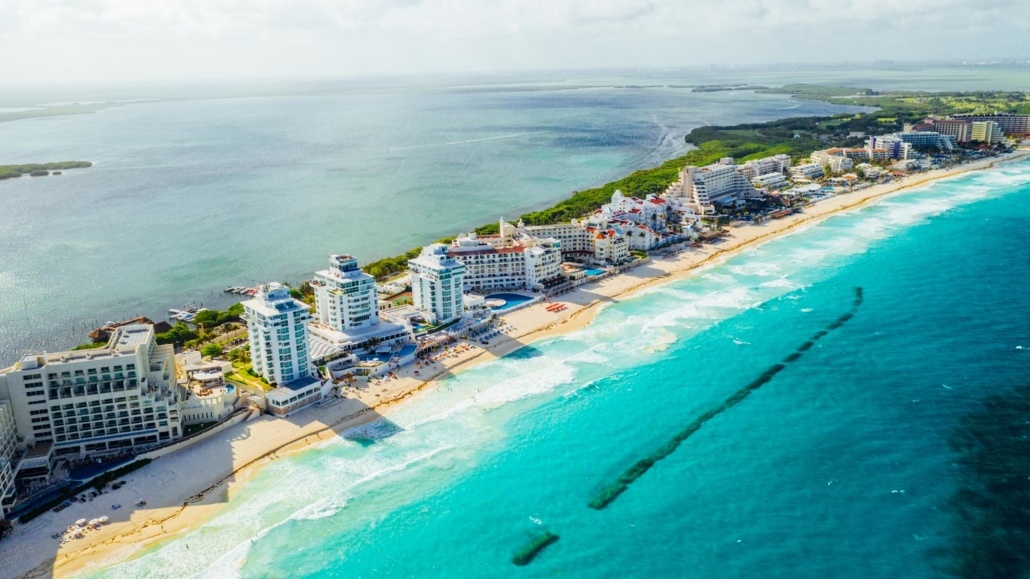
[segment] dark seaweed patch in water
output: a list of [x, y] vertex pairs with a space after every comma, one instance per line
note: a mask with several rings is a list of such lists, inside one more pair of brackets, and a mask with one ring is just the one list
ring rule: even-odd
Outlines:
[[546, 532], [537, 536], [521, 549], [513, 555], [512, 561], [515, 565], [524, 566], [530, 563], [547, 547], [555, 542], [559, 539], [559, 535], [550, 532]]
[[[786, 367], [784, 363], [777, 363], [767, 369], [749, 384], [734, 393], [721, 404], [703, 413], [650, 455], [638, 461], [609, 485], [601, 490], [588, 504], [591, 509], [600, 510], [606, 508], [659, 461], [672, 454], [679, 445], [699, 430], [705, 423], [744, 400], [748, 395], [773, 379], [774, 376]], [[784, 359], [787, 363], [796, 361], [818, 340], [833, 330], [839, 328], [852, 318], [863, 301], [862, 288], [855, 288], [855, 296], [850, 312], [844, 314], [810, 339], [797, 348], [796, 352]]]
[[1003, 394], [993, 395], [985, 399], [979, 409], [963, 418], [950, 440], [951, 447], [961, 455], [958, 460], [960, 483], [950, 502], [958, 517], [951, 543], [946, 552], [939, 553], [942, 571], [953, 576], [973, 578], [1030, 578], [1030, 384]]

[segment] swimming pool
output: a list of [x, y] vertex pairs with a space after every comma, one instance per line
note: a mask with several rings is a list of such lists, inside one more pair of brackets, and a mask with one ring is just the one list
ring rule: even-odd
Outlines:
[[606, 270], [596, 269], [588, 269], [586, 270], [585, 271], [585, 275], [591, 277], [601, 275], [607, 272], [604, 271]]
[[487, 301], [495, 300], [502, 302], [498, 305], [493, 305], [489, 308], [496, 312], [502, 312], [510, 310], [525, 303], [534, 299], [533, 297], [511, 293], [499, 293], [486, 296]]

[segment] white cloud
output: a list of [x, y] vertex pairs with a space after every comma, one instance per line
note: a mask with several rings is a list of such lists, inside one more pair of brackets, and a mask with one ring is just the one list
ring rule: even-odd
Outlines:
[[18, 54], [4, 81], [31, 80], [32, 72], [62, 56], [105, 65], [91, 73], [112, 78], [198, 76], [273, 76], [281, 74], [330, 75], [501, 67], [634, 66], [797, 60], [1028, 56], [1021, 40], [1030, 27], [1030, 3], [995, 0], [800, 0], [796, 1], [746, 0], [699, 1], [677, 0], [0, 0], [0, 55]]

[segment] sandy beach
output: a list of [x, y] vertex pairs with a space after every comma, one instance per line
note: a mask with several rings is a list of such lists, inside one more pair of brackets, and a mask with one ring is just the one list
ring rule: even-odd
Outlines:
[[[35, 577], [66, 576], [112, 564], [159, 540], [194, 529], [217, 513], [253, 472], [284, 454], [306, 448], [389, 414], [399, 405], [416, 403], [419, 396], [431, 395], [441, 379], [479, 363], [497, 358], [535, 341], [574, 331], [590, 324], [603, 306], [623, 300], [643, 289], [689, 276], [696, 268], [723, 260], [740, 251], [812, 225], [841, 212], [859, 209], [889, 196], [908, 192], [934, 181], [1028, 157], [1030, 150], [1022, 149], [1009, 155], [934, 171], [828, 198], [784, 219], [733, 228], [720, 242], [686, 250], [664, 258], [660, 249], [650, 262], [553, 299], [568, 307], [559, 313], [547, 311], [545, 302], [503, 316], [510, 329], [485, 347], [475, 344], [452, 350], [440, 363], [420, 368], [410, 365], [397, 372], [398, 378], [370, 383], [359, 382], [344, 399], [331, 399], [282, 420], [268, 415], [257, 416], [183, 450], [170, 454], [123, 478], [125, 486], [85, 502], [78, 502], [59, 513], [49, 512], [25, 525], [16, 524], [13, 534], [0, 543], [0, 577]], [[81, 518], [90, 519], [106, 514], [112, 522], [64, 544], [51, 537]], [[146, 500], [146, 506], [137, 510], [133, 506], [138, 499]]]

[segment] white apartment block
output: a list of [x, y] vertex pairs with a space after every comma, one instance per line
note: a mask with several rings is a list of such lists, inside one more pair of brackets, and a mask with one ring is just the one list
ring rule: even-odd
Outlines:
[[374, 277], [360, 270], [355, 258], [349, 255], [330, 255], [330, 269], [316, 272], [311, 284], [315, 294], [316, 311], [315, 315], [318, 322], [331, 329], [341, 332], [378, 325], [380, 321], [378, 314], [378, 300]]
[[864, 177], [874, 179], [879, 177], [886, 173], [886, 171], [868, 163], [860, 163], [854, 168], [862, 172]]
[[785, 175], [781, 173], [768, 173], [753, 178], [751, 181], [753, 186], [760, 188], [780, 188], [788, 185], [788, 181]]
[[667, 195], [674, 198], [683, 198], [689, 208], [703, 215], [716, 214], [716, 205], [726, 205], [738, 200], [754, 195], [754, 188], [732, 163], [732, 159], [728, 159], [723, 162], [702, 167], [687, 166], [680, 172], [680, 181], [678, 187], [670, 187]]
[[776, 173], [785, 174], [791, 165], [791, 157], [785, 153], [759, 159], [745, 162], [736, 168], [748, 180], [753, 181], [757, 178], [763, 176]]
[[620, 264], [628, 260], [630, 248], [627, 237], [624, 233], [609, 227], [597, 227], [588, 225], [582, 229], [591, 243], [593, 259], [597, 263]]
[[832, 148], [830, 149], [814, 151], [810, 156], [811, 161], [823, 165], [829, 164], [830, 157], [843, 157], [854, 160], [867, 160], [871, 157], [869, 150], [865, 148]]
[[518, 230], [523, 231], [528, 235], [539, 238], [552, 238], [560, 241], [563, 255], [575, 255], [586, 256], [593, 253], [592, 243], [585, 230], [586, 224], [574, 218], [571, 222], [545, 225], [526, 226], [520, 221], [518, 225]]
[[892, 136], [912, 145], [917, 148], [932, 148], [944, 151], [952, 151], [957, 145], [956, 137], [949, 135], [944, 135], [936, 131], [907, 131], [909, 132], [894, 133]]
[[308, 321], [311, 317], [305, 304], [291, 297], [289, 288], [278, 283], [262, 284], [255, 298], [243, 302], [250, 342], [251, 362], [254, 370], [271, 384], [280, 385], [309, 377], [311, 373], [308, 345]]
[[626, 197], [620, 190], [616, 190], [613, 194], [610, 202], [602, 206], [599, 214], [601, 218], [611, 221], [616, 220], [624, 220], [647, 225], [653, 229], [661, 231], [665, 229], [668, 216], [668, 204], [665, 199], [650, 194], [643, 200], [636, 197]]
[[806, 163], [791, 168], [790, 171], [793, 178], [799, 178], [816, 179], [824, 176], [824, 171], [823, 166], [818, 163]]
[[15, 453], [17, 441], [17, 429], [13, 411], [9, 403], [5, 401], [0, 401], [0, 520], [4, 517], [16, 499], [15, 480], [15, 473], [17, 469], [15, 462]]
[[463, 286], [465, 274], [465, 266], [449, 254], [448, 246], [437, 243], [425, 247], [417, 258], [408, 261], [408, 266], [411, 277], [412, 296], [415, 308], [430, 313], [435, 323], [446, 323], [458, 318], [463, 314]]
[[628, 244], [623, 232], [610, 226], [598, 216], [594, 219], [582, 221], [573, 219], [571, 223], [536, 226], [524, 226], [520, 221], [519, 230], [530, 236], [538, 238], [553, 238], [560, 242], [562, 256], [566, 259], [570, 257], [584, 259], [593, 263], [617, 265], [629, 258]]
[[853, 160], [847, 157], [841, 156], [833, 156], [826, 160], [831, 173], [840, 173], [852, 170], [854, 166]]
[[0, 372], [0, 398], [9, 401], [18, 428], [19, 446], [27, 449], [20, 468], [24, 475], [28, 463], [41, 468], [37, 474], [44, 477], [49, 471], [49, 458], [56, 455], [95, 456], [129, 451], [134, 452], [181, 438], [182, 430], [180, 411], [182, 391], [176, 384], [174, 346], [156, 344], [153, 326], [133, 324], [118, 327], [105, 347], [95, 349], [24, 356], [17, 364]]
[[523, 232], [519, 232], [516, 227], [501, 220], [499, 235], [479, 237], [474, 233], [461, 235], [452, 242], [449, 254], [465, 266], [464, 290], [519, 289], [541, 290], [558, 281], [563, 280], [560, 267], [562, 256], [561, 242], [556, 239], [540, 239]]
[[905, 160], [913, 157], [913, 145], [894, 135], [886, 135], [882, 136], [868, 137], [866, 144], [866, 148], [869, 152], [869, 158], [877, 160], [884, 159]]
[[547, 283], [553, 280], [562, 279], [562, 272], [561, 268], [562, 256], [560, 249], [560, 243], [555, 240], [535, 240], [523, 252], [526, 264], [526, 286], [530, 289], [544, 289]]

